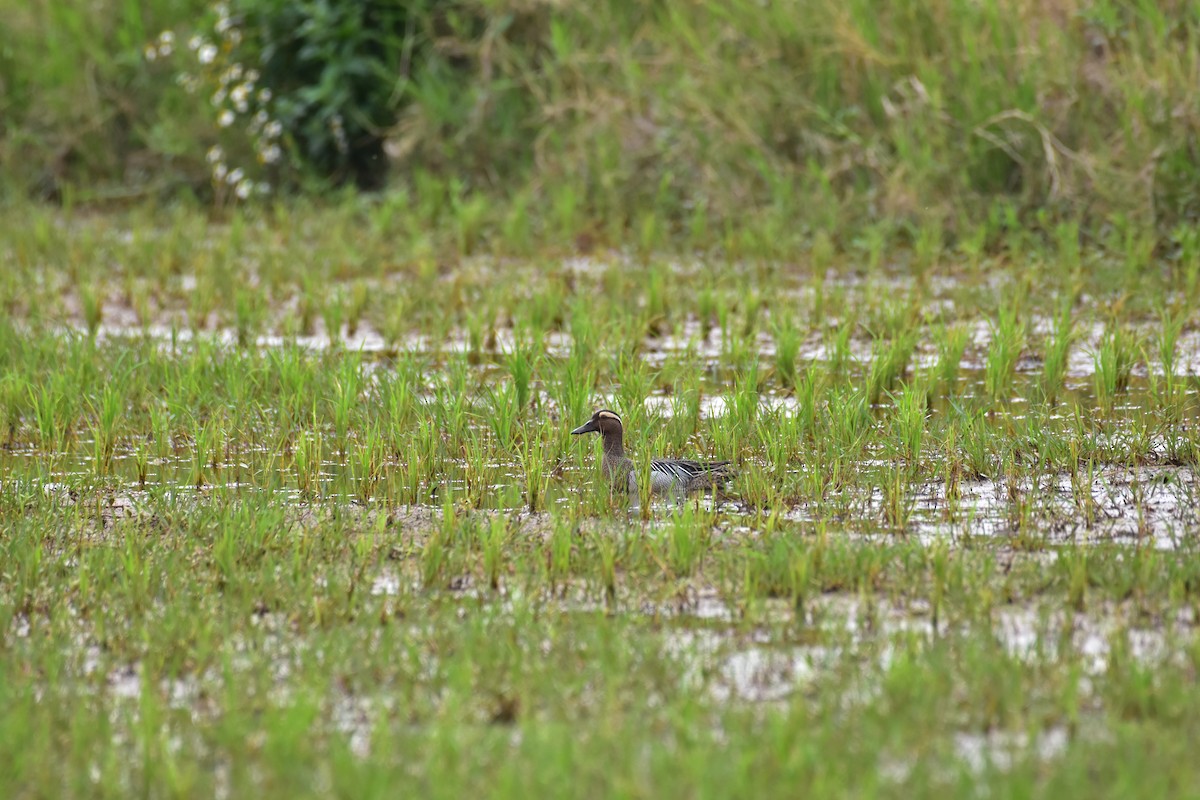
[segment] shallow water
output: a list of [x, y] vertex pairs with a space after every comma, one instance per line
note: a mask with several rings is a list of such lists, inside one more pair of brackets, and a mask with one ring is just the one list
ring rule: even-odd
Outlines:
[[[424, 585], [410, 562], [367, 573], [361, 592], [390, 619], [411, 597], [456, 608], [455, 621], [485, 613], [512, 624], [522, 603], [569, 623], [607, 614], [632, 618], [654, 633], [647, 646], [672, 663], [675, 690], [698, 693], [717, 706], [783, 708], [834, 675], [850, 675], [840, 702], [867, 707], [878, 699], [882, 682], [914, 647], [982, 635], [1001, 654], [1037, 671], [1049, 663], [1078, 665], [1083, 697], [1098, 703], [1096, 684], [1129, 660], [1148, 668], [1176, 664], [1196, 641], [1194, 611], [1185, 603], [1171, 616], [1146, 618], [1129, 601], [1093, 600], [1072, 609], [1059, 597], [999, 602], [980, 620], [957, 608], [936, 613], [927, 600], [836, 590], [805, 597], [801, 609], [793, 601], [756, 598], [750, 615], [733, 588], [709, 585], [701, 578], [672, 577], [670, 587], [647, 592], [620, 577], [612, 599], [566, 580], [530, 590], [506, 581], [494, 591], [476, 574], [452, 573], [432, 588]], [[412, 333], [390, 339], [364, 322], [330, 334], [319, 319], [311, 336], [254, 332], [249, 345], [260, 350], [352, 353], [360, 357], [364, 388], [414, 354], [429, 370], [413, 395], [418, 419], [439, 420], [437, 405], [455, 392], [450, 370], [464, 369], [479, 396], [466, 397], [470, 432], [487, 444], [483, 478], [468, 476], [474, 465], [452, 453], [415, 501], [402, 493], [404, 453], [387, 453], [370, 492], [363, 492], [353, 464], [366, 444], [352, 430], [339, 455], [326, 428], [316, 469], [301, 481], [293, 454], [276, 452], [257, 431], [243, 431], [254, 444], [246, 447], [234, 432], [199, 466], [188, 437], [178, 437], [137, 465], [136, 443], [120, 442], [109, 472], [99, 475], [88, 437], [81, 437], [64, 453], [47, 453], [26, 445], [0, 452], [0, 485], [36, 494], [90, 533], [80, 540], [102, 545], [173, 507], [199, 507], [246, 495], [266, 497], [288, 511], [300, 530], [328, 508], [351, 508], [362, 531], [381, 522], [411, 542], [441, 527], [446, 494], [511, 514], [529, 540], [549, 539], [557, 512], [582, 508], [599, 489], [592, 442], [546, 451], [547, 493], [537, 513], [523, 512], [524, 467], [518, 454], [495, 446], [484, 391], [509, 381], [503, 360], [525, 344], [511, 328], [489, 329], [484, 348], [474, 351], [470, 332], [456, 327], [438, 338]], [[826, 492], [798, 491], [770, 501], [746, 499], [735, 481], [729, 497], [699, 499], [717, 547], [751, 546], [777, 524], [790, 537], [837, 536], [870, 546], [902, 539], [963, 549], [984, 546], [1010, 563], [1025, 558], [1045, 565], [1048, 575], [1075, 546], [1141, 548], [1192, 553], [1200, 525], [1200, 488], [1195, 467], [1170, 456], [1181, 429], [1162, 424], [1152, 384], [1162, 367], [1140, 363], [1093, 438], [1118, 444], [1151, 419], [1150, 442], [1134, 464], [1113, 459], [1074, 476], [1025, 462], [1013, 477], [962, 477], [952, 489], [928, 464], [940, 456], [925, 451], [899, 499], [887, 493], [902, 461], [878, 445], [847, 465], [853, 477]], [[759, 384], [752, 403], [759, 419], [786, 419], [800, 412], [800, 402], [774, 379], [775, 342], [761, 330], [748, 339], [691, 317], [644, 340], [638, 357], [652, 370], [696, 370], [701, 392], [692, 411], [673, 387], [650, 381], [643, 405], [648, 428], [693, 412], [706, 421], [737, 413], [730, 354], [740, 348], [758, 360]], [[164, 695], [167, 706], [199, 718], [215, 713], [223, 677], [215, 670], [164, 680], [149, 679], [140, 660], [114, 663], [81, 621], [72, 676], [109, 695], [117, 708], [134, 708], [147, 690]], [[230, 642], [232, 675], [269, 666], [268, 694], [282, 706], [291, 701], [307, 642], [283, 610], [263, 610], [248, 622], [263, 637], [252, 654], [245, 635]], [[969, 770], [1008, 769], [1029, 755], [1052, 762], [1070, 746], [1066, 727], [1056, 724], [1039, 731], [979, 730], [951, 721], [950, 748]], [[362, 690], [340, 679], [325, 687], [323, 713], [357, 759], [371, 756], [375, 729], [397, 713], [397, 700], [384, 689]], [[161, 353], [185, 353], [204, 342], [223, 352], [238, 348], [239, 333], [228, 327], [179, 328], [164, 319], [145, 326], [112, 307], [96, 335], [101, 344], [148, 339]], [[1063, 424], [1096, 410], [1095, 354], [1106, 332], [1103, 324], [1086, 322], [1069, 354], [1061, 403], [1046, 419]], [[929, 401], [927, 419], [985, 398], [984, 364], [993, 329], [982, 319], [969, 325], [969, 343], [953, 380]], [[798, 370], [839, 359], [847, 387], [865, 386], [876, 343], [857, 329], [837, 355], [828, 336], [839, 321], [830, 319], [801, 341]], [[1026, 347], [1017, 360], [1010, 399], [986, 405], [989, 421], [1041, 419], [1030, 402], [1043, 368], [1036, 348]], [[1173, 368], [1189, 427], [1200, 397], [1200, 328], [1182, 332]], [[603, 520], [612, 536], [664, 537], [678, 518], [679, 506], [668, 503]], [[538, 414], [565, 431], [574, 425], [549, 388], [535, 382], [531, 389]], [[766, 453], [748, 453], [739, 460], [779, 483], [810, 475], [805, 463], [786, 464], [775, 474]], [[929, 326], [922, 329], [906, 377], [935, 369], [940, 358]], [[570, 358], [575, 340], [563, 331], [550, 331], [539, 355], [552, 361]], [[433, 682], [443, 655], [429, 644], [413, 680]], [[901, 753], [881, 767], [899, 781], [914, 768], [913, 758]], [[620, 406], [620, 387], [603, 386], [588, 398], [598, 404]], [[892, 400], [885, 396], [871, 411], [871, 435], [885, 424]], [[429, 638], [417, 618], [400, 621], [417, 643]], [[29, 637], [30, 625], [18, 614], [5, 637]], [[1050, 319], [1036, 316], [1029, 324], [1035, 337], [1050, 330]], [[568, 267], [585, 273], [599, 267], [584, 262]], [[312, 588], [317, 595], [328, 588], [321, 576]], [[633, 450], [644, 431], [630, 431]]]

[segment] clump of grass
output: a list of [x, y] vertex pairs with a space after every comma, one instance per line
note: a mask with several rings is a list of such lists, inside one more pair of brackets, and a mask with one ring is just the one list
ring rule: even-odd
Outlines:
[[710, 544], [711, 529], [701, 513], [696, 512], [695, 507], [686, 503], [673, 516], [665, 532], [665, 560], [671, 571], [676, 577], [687, 577], [693, 575], [701, 566]]
[[936, 219], [928, 219], [918, 228], [913, 247], [913, 266], [915, 274], [921, 279], [931, 270], [936, 268], [944, 250], [943, 244], [944, 230], [940, 221]]
[[899, 452], [909, 465], [910, 470], [916, 472], [920, 461], [922, 440], [926, 426], [927, 397], [925, 392], [918, 387], [910, 385], [904, 388], [895, 398], [895, 411], [894, 424], [895, 434], [899, 444]]
[[816, 436], [817, 430], [818, 402], [821, 378], [815, 365], [810, 365], [802, 374], [796, 390], [797, 408], [795, 418], [801, 432], [811, 440]]
[[1157, 375], [1153, 370], [1148, 370], [1152, 393], [1161, 408], [1170, 409], [1177, 419], [1182, 415], [1181, 400], [1182, 387], [1180, 377], [1176, 374], [1178, 341], [1183, 326], [1184, 316], [1164, 308], [1160, 314], [1158, 331], [1154, 339], [1154, 345], [1161, 375]]
[[451, 545], [454, 527], [447, 521], [454, 518], [453, 500], [447, 491], [443, 505], [443, 524], [433, 530], [423, 544], [420, 553], [420, 567], [421, 583], [427, 590], [436, 588], [441, 585], [448, 562], [448, 549]]
[[217, 473], [220, 462], [219, 442], [220, 438], [219, 421], [213, 417], [205, 421], [194, 420], [192, 430], [192, 446], [191, 469], [189, 483], [198, 489], [214, 482], [219, 477]]
[[914, 503], [907, 476], [909, 471], [897, 467], [885, 470], [881, 483], [882, 497], [881, 504], [884, 524], [890, 529], [897, 532], [903, 532], [907, 529], [913, 511]]
[[1063, 382], [1067, 366], [1070, 349], [1076, 337], [1070, 306], [1064, 306], [1054, 324], [1052, 331], [1043, 344], [1043, 369], [1040, 384], [1044, 401], [1052, 405], [1056, 403], [1063, 388]]
[[245, 286], [239, 286], [235, 291], [235, 316], [234, 323], [237, 342], [239, 346], [244, 348], [253, 344], [261, 326], [265, 312], [260, 301], [261, 297], [259, 293]]
[[507, 360], [507, 366], [514, 390], [517, 410], [523, 412], [529, 405], [532, 395], [532, 382], [536, 366], [536, 358], [533, 345], [517, 343]]
[[383, 476], [384, 460], [383, 442], [378, 423], [372, 423], [366, 432], [350, 463], [350, 479], [354, 485], [354, 497], [362, 505], [367, 505], [375, 495]]
[[835, 374], [842, 374], [850, 363], [851, 357], [850, 344], [854, 331], [857, 326], [857, 321], [851, 318], [847, 318], [836, 328], [826, 333], [826, 349], [830, 371]]
[[989, 396], [994, 400], [1004, 400], [1010, 396], [1017, 362], [1025, 343], [1025, 329], [1019, 318], [1018, 309], [1016, 303], [1008, 302], [1001, 306], [996, 320], [991, 323], [991, 335], [985, 365], [985, 386]]
[[534, 428], [524, 430], [521, 458], [525, 481], [525, 500], [527, 509], [532, 513], [538, 512], [544, 506], [549, 480], [549, 475], [546, 469], [546, 458], [543, 448], [544, 435], [541, 430]]
[[488, 586], [494, 591], [498, 591], [501, 586], [501, 578], [504, 570], [507, 553], [507, 547], [511, 539], [511, 531], [509, 519], [502, 514], [497, 513], [492, 516], [483, 534], [483, 566]]
[[96, 287], [91, 284], [85, 282], [79, 285], [79, 298], [86, 329], [89, 336], [94, 339], [103, 320], [103, 300], [102, 293]]
[[362, 389], [362, 375], [360, 359], [357, 355], [350, 355], [342, 359], [335, 384], [336, 390], [330, 404], [330, 412], [333, 422], [335, 438], [339, 452], [344, 455], [348, 451], [352, 420], [354, 411], [360, 400]]
[[1116, 396], [1127, 391], [1137, 355], [1138, 345], [1134, 336], [1129, 330], [1118, 326], [1107, 329], [1093, 357], [1094, 365], [1094, 383], [1097, 400], [1103, 409], [1109, 411]]
[[640, 428], [645, 415], [645, 402], [651, 391], [652, 379], [644, 361], [623, 353], [618, 358], [614, 377], [619, 385], [617, 394], [621, 413], [628, 429]]
[[347, 304], [344, 290], [338, 289], [328, 296], [320, 307], [322, 320], [324, 324], [325, 333], [332, 348], [341, 345], [343, 326], [346, 318]]
[[[959, 461], [970, 477], [975, 478], [993, 477], [997, 472], [995, 464], [996, 454], [993, 444], [993, 433], [987, 423], [983, 411], [973, 411], [956, 406], [954, 423], [948, 428], [947, 445], [952, 449], [947, 455], [951, 460]], [[957, 450], [953, 449], [957, 444]]]
[[301, 434], [294, 451], [293, 460], [293, 468], [296, 475], [297, 486], [302, 497], [311, 497], [318, 494], [323, 455], [322, 448], [322, 438], [318, 432], [306, 431]]
[[885, 393], [892, 391], [896, 388], [906, 375], [918, 335], [916, 327], [906, 327], [897, 331], [889, 341], [876, 340], [873, 357], [868, 377], [869, 397], [872, 404], [879, 403]]
[[1079, 219], [1069, 219], [1056, 223], [1053, 227], [1053, 235], [1055, 247], [1055, 253], [1061, 267], [1069, 274], [1076, 274], [1081, 266], [1080, 227]]
[[960, 324], [952, 326], [943, 326], [937, 329], [938, 359], [936, 371], [940, 385], [944, 387], [947, 394], [952, 394], [958, 381], [962, 360], [967, 346], [970, 340], [970, 333], [966, 326]]
[[[92, 431], [93, 443], [93, 464], [97, 475], [106, 475], [110, 473], [119, 432], [118, 427], [122, 417], [124, 397], [113, 385], [106, 385], [101, 393], [99, 404], [91, 409], [94, 419]], [[140, 482], [144, 483], [144, 477]]]
[[775, 347], [775, 371], [782, 386], [789, 391], [794, 391], [796, 387], [796, 363], [802, 341], [801, 333], [790, 316], [780, 315], [772, 318], [772, 331]]

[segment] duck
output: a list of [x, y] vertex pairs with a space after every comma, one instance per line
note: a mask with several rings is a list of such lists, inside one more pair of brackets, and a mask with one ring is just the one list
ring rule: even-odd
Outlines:
[[[650, 464], [649, 489], [651, 494], [678, 496], [718, 488], [734, 476], [731, 461], [700, 461], [681, 459], [651, 459]], [[639, 484], [634, 462], [625, 454], [623, 425], [620, 416], [608, 409], [599, 409], [587, 422], [571, 431], [572, 436], [599, 432], [603, 443], [603, 454], [601, 460], [601, 471], [616, 489], [636, 494]]]

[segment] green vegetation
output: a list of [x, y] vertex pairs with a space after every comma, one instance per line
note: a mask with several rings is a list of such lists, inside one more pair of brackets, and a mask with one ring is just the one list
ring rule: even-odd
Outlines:
[[[969, 261], [1011, 239], [1035, 238], [1060, 248], [1065, 267], [1077, 262], [1081, 235], [1124, 254], [1134, 271], [1165, 250], [1194, 251], [1200, 168], [1192, 136], [1200, 121], [1194, 90], [1200, 17], [1191, 1], [1013, 3], [1009, 0], [734, 2], [668, 3], [377, 3], [386, 19], [361, 19], [333, 4], [239, 0], [226, 4], [243, 33], [205, 66], [187, 45], [195, 35], [217, 44], [221, 7], [198, 0], [60, 2], [5, 0], [0, 45], [0, 157], [7, 191], [83, 202], [196, 194], [235, 203], [226, 180], [234, 167], [283, 181], [369, 170], [345, 159], [378, 157], [378, 135], [395, 157], [392, 185], [413, 205], [459, 226], [458, 248], [473, 252], [500, 235], [510, 243], [583, 240], [655, 250], [678, 238], [737, 257], [767, 250], [779, 258], [811, 250], [815, 259], [857, 248], [891, 259], [891, 243], [910, 245], [914, 268], [927, 271], [950, 248]], [[257, 109], [285, 124], [291, 161], [260, 165], [255, 158]], [[251, 69], [274, 96], [260, 105], [255, 91], [242, 112], [230, 95]], [[220, 177], [206, 160], [222, 144]], [[173, 33], [166, 55], [159, 52], [159, 31]], [[339, 129], [352, 150], [338, 152]], [[222, 110], [238, 119], [222, 128]]]
[[[0, 738], [0, 797], [527, 795], [682, 797], [1178, 796], [1200, 779], [1190, 748], [1199, 716], [1200, 274], [1194, 84], [1200, 15], [1191, 3], [831, 2], [766, 3], [380, 3], [388, 25], [318, 2], [0, 3]], [[635, 465], [657, 456], [733, 459], [739, 475], [716, 497], [634, 504], [601, 481], [595, 441], [568, 435], [600, 405], [621, 413]], [[316, 62], [257, 78], [270, 100], [208, 102], [212, 83], [263, 45], [254, 16], [298, 14]], [[364, 165], [320, 121], [335, 114], [354, 141], [393, 153], [387, 189], [357, 194]], [[373, 81], [393, 68], [397, 41], [413, 56], [388, 93]], [[201, 71], [193, 35], [222, 43]], [[344, 76], [309, 92], [317, 62]], [[262, 109], [279, 132], [242, 127]]]
[[[1199, 707], [1194, 626], [1200, 433], [1195, 308], [1164, 269], [1143, 274], [1138, 293], [1111, 304], [1125, 278], [1121, 261], [1086, 250], [1079, 275], [1060, 276], [1053, 250], [961, 268], [944, 251], [925, 282], [880, 267], [855, 282], [770, 266], [649, 259], [468, 261], [449, 268], [433, 257], [440, 229], [398, 251], [414, 221], [348, 197], [335, 206], [235, 212], [217, 227], [189, 208], [89, 218], [28, 205], [6, 218], [0, 298], [0, 509], [3, 741], [6, 796], [256, 793], [284, 795], [570, 791], [592, 794], [776, 794], [812, 784], [821, 795], [929, 796], [976, 787], [1041, 795], [1165, 794], [1197, 777], [1184, 749]], [[598, 480], [594, 449], [567, 434], [599, 404], [625, 416], [635, 461], [657, 454], [734, 458], [741, 474], [718, 499], [631, 508]], [[1020, 290], [1027, 274], [1040, 274], [1041, 291]]]

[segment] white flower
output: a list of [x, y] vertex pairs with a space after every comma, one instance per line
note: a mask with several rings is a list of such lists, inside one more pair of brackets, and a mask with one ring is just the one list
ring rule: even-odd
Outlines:
[[268, 138], [274, 139], [280, 136], [282, 132], [282, 124], [274, 119], [265, 125], [264, 130], [264, 135]]
[[248, 108], [247, 100], [250, 93], [245, 84], [239, 84], [230, 92], [230, 97], [235, 107], [239, 113], [245, 113]]
[[266, 88], [264, 88], [259, 91], [258, 95], [260, 103], [267, 103], [272, 99], [272, 94], [270, 90]]
[[144, 56], [147, 61], [153, 61], [157, 58], [158, 54], [156, 47], [153, 45], [147, 45], [144, 50]]
[[158, 51], [157, 55], [161, 57], [166, 57], [170, 56], [173, 50], [173, 45], [175, 40], [173, 32], [169, 30], [162, 31], [158, 38]]
[[231, 184], [237, 184], [242, 182], [245, 174], [241, 168], [236, 168], [228, 174], [227, 182]]
[[212, 95], [211, 102], [213, 106], [218, 107], [223, 104], [227, 96], [224, 88], [220, 88]]
[[229, 109], [224, 109], [218, 116], [217, 120], [220, 127], [229, 127], [235, 120], [235, 115], [233, 111]]
[[210, 64], [215, 60], [217, 53], [217, 49], [215, 45], [206, 43], [199, 48], [198, 53], [198, 59], [200, 63], [205, 65]]
[[194, 52], [200, 49], [200, 48], [204, 43], [204, 39], [198, 35], [193, 35], [188, 41], [188, 49]]
[[271, 144], [260, 151], [260, 157], [263, 162], [268, 164], [277, 162], [282, 154], [281, 148], [275, 144]]
[[260, 77], [260, 73], [256, 70], [250, 68], [245, 75], [246, 81], [250, 84], [256, 83]]
[[240, 199], [245, 199], [249, 197], [253, 189], [253, 183], [247, 180], [238, 181], [235, 192]]
[[227, 173], [227, 167], [222, 163], [217, 163], [213, 169], [213, 175], [217, 181], [223, 181]]
[[219, 18], [215, 26], [216, 33], [225, 33], [230, 27], [232, 23], [229, 18], [224, 16]]
[[224, 156], [223, 150], [220, 145], [213, 145], [208, 151], [206, 155], [206, 159], [209, 164], [215, 164], [223, 160]]

